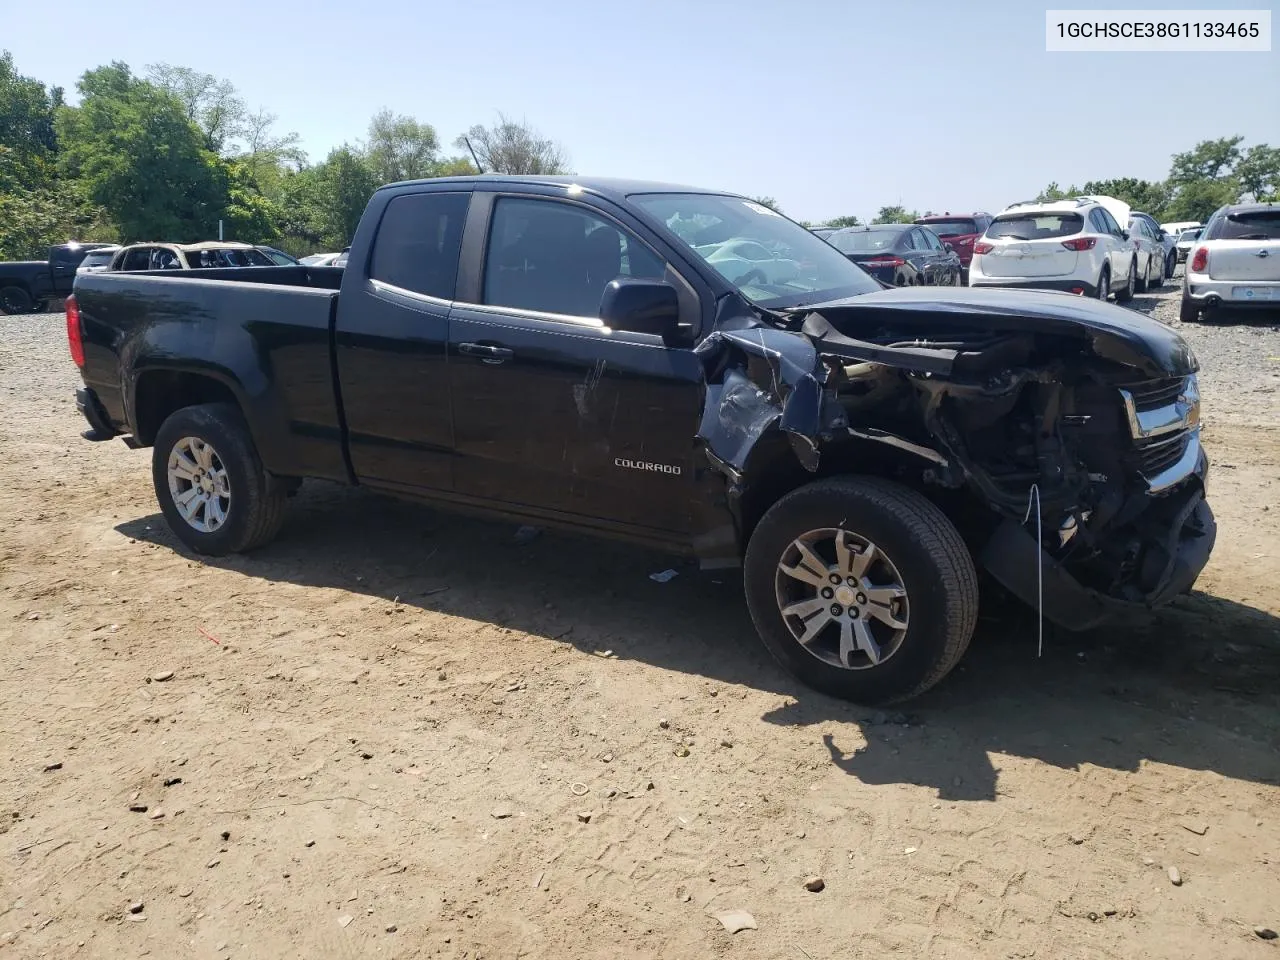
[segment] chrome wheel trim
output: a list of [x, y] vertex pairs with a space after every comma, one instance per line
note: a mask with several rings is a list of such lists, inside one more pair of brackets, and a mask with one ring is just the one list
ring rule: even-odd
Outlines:
[[198, 437], [184, 437], [177, 441], [172, 448], [168, 459], [167, 476], [169, 490], [173, 503], [179, 514], [189, 526], [201, 533], [213, 533], [225, 525], [230, 512], [231, 496], [229, 477], [225, 465], [212, 445]]
[[793, 638], [809, 654], [830, 665], [849, 670], [869, 669], [884, 663], [899, 650], [909, 625], [909, 598], [901, 576], [889, 557], [868, 539], [846, 529], [822, 528], [806, 532], [791, 542], [784, 551], [775, 571], [775, 596], [780, 615]]

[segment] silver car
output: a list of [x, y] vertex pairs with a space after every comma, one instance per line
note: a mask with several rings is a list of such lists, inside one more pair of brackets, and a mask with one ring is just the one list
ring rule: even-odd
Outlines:
[[76, 275], [78, 275], [108, 271], [116, 254], [122, 248], [118, 245], [112, 245], [93, 249], [87, 253], [76, 269]]
[[1268, 311], [1280, 311], [1280, 203], [1226, 205], [1214, 213], [1191, 249], [1184, 273], [1180, 318], [1185, 322], [1212, 317], [1218, 310], [1247, 308]]
[[1176, 259], [1178, 263], [1182, 263], [1186, 261], [1191, 247], [1200, 236], [1203, 231], [1203, 227], [1195, 227], [1183, 230], [1179, 235], [1175, 245]]

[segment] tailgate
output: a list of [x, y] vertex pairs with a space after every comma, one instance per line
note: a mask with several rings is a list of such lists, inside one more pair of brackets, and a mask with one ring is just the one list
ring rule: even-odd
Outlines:
[[1078, 253], [1065, 247], [1058, 240], [1022, 241], [988, 240], [992, 245], [991, 251], [982, 255], [982, 272], [989, 277], [1023, 278], [1065, 276], [1075, 272], [1078, 257]]
[[1208, 251], [1208, 273], [1213, 280], [1242, 281], [1280, 281], [1280, 239], [1268, 240], [1227, 240], [1213, 241], [1206, 244]]

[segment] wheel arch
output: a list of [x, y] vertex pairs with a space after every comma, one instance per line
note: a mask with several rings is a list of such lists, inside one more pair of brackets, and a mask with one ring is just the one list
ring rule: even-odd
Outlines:
[[134, 379], [130, 405], [130, 416], [135, 440], [142, 446], [151, 446], [161, 425], [171, 414], [185, 407], [209, 403], [225, 403], [235, 406], [244, 417], [247, 411], [247, 405], [229, 377], [213, 371], [163, 367], [140, 370]]

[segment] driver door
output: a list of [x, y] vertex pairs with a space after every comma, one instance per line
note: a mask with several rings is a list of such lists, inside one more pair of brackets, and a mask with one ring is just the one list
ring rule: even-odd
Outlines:
[[478, 277], [460, 279], [459, 299], [450, 315], [447, 365], [454, 418], [456, 493], [514, 508], [520, 513], [570, 516], [580, 525], [627, 528], [656, 541], [686, 534], [690, 525], [696, 435], [701, 415], [702, 369], [690, 347], [669, 347], [657, 336], [604, 328], [597, 315], [605, 284], [619, 276], [678, 279], [661, 256], [619, 220], [588, 204], [548, 197], [498, 195], [478, 190], [474, 203], [492, 206], [489, 228], [484, 236], [469, 232], [467, 241], [485, 241]]

